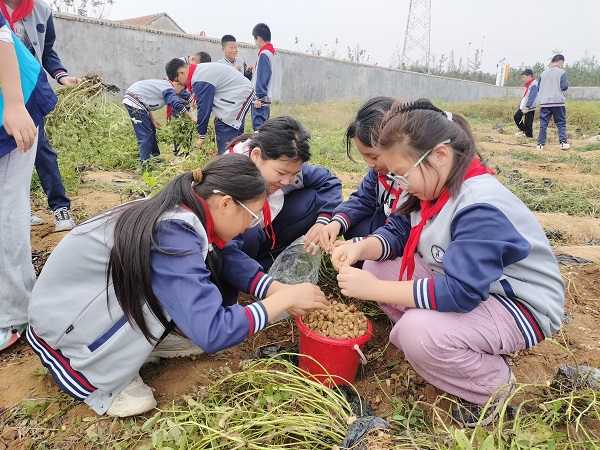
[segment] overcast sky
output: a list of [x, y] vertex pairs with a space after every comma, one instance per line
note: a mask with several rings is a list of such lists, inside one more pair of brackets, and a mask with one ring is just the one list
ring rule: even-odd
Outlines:
[[[276, 48], [305, 51], [312, 42], [325, 50], [335, 47], [335, 39], [339, 40], [337, 47], [340, 56], [346, 56], [348, 47], [365, 49], [370, 58], [369, 62], [388, 67], [395, 52], [402, 51], [410, 0], [256, 0], [251, 2], [244, 0], [201, 1], [197, 0], [166, 1], [162, 0], [116, 0], [106, 19], [116, 20], [166, 12], [188, 33], [205, 32], [207, 37], [221, 38], [222, 34], [232, 34], [241, 42], [252, 43], [251, 29], [257, 22], [265, 22], [271, 27], [272, 42]], [[567, 64], [578, 60], [585, 55], [600, 55], [600, 0], [432, 0], [431, 27], [431, 51], [437, 58], [454, 50], [456, 64], [461, 57], [472, 59], [475, 49], [483, 49], [482, 67], [483, 71], [494, 72], [499, 59], [506, 58], [510, 65], [532, 64], [538, 61], [548, 62], [554, 50], [560, 50], [565, 56]]]

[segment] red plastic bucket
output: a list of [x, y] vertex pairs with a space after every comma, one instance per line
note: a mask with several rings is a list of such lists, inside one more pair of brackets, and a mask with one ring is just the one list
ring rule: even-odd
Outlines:
[[308, 373], [310, 377], [328, 386], [343, 384], [348, 384], [354, 382], [358, 369], [358, 365], [362, 355], [362, 347], [371, 337], [373, 333], [371, 322], [367, 320], [367, 334], [351, 339], [341, 339], [327, 337], [308, 328], [298, 315], [296, 322], [300, 330], [299, 349], [299, 368]]

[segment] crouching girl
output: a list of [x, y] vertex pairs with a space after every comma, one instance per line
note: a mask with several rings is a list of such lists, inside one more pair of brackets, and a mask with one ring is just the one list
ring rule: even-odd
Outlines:
[[[239, 289], [258, 295], [262, 299], [245, 307], [236, 304], [236, 296], [225, 297], [220, 293], [221, 269], [228, 265], [227, 255], [220, 252], [226, 243], [248, 228], [263, 206], [266, 196], [266, 184], [253, 162], [243, 155], [229, 155], [214, 160], [204, 168], [179, 175], [154, 197], [124, 204], [78, 226], [61, 241], [49, 258], [35, 286], [29, 309], [28, 341], [61, 388], [72, 397], [85, 402], [98, 413], [124, 417], [144, 413], [157, 405], [152, 392], [139, 377], [138, 371], [161, 339], [175, 329], [207, 353], [216, 352], [236, 345], [268, 324], [269, 320], [289, 308], [300, 314], [316, 308], [328, 308], [328, 302], [318, 288], [309, 284], [283, 287], [264, 274], [237, 268], [237, 278], [225, 280]], [[260, 294], [256, 289], [256, 279], [260, 285]]]

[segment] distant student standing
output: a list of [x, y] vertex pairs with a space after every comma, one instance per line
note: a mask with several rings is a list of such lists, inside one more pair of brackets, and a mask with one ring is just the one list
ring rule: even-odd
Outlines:
[[[81, 83], [81, 79], [69, 75], [53, 47], [55, 40], [55, 31], [50, 7], [40, 0], [0, 0], [0, 7], [8, 25], [43, 67], [47, 73], [61, 85], [75, 85]], [[35, 158], [35, 167], [44, 192], [48, 199], [48, 205], [53, 212], [56, 232], [71, 230], [76, 225], [70, 213], [71, 202], [66, 192], [59, 169], [56, 152], [51, 146], [42, 121], [39, 129], [38, 148]], [[39, 216], [31, 215], [30, 225], [41, 225], [45, 222]]]
[[224, 57], [217, 62], [219, 63], [229, 65], [237, 70], [245, 76], [248, 80], [252, 80], [253, 72], [253, 66], [247, 64], [243, 58], [237, 56], [238, 54], [238, 48], [236, 38], [232, 35], [224, 35], [221, 41]]
[[174, 115], [177, 115], [183, 111], [186, 116], [195, 123], [197, 121], [184, 106], [184, 100], [178, 96], [186, 89], [184, 84], [176, 83], [166, 80], [142, 80], [135, 83], [128, 88], [124, 96], [123, 102], [131, 118], [139, 147], [140, 155], [140, 166], [152, 157], [158, 157], [160, 153], [156, 136], [156, 130], [160, 128], [160, 124], [151, 112], [162, 108], [166, 105], [170, 106]]
[[179, 58], [187, 64], [199, 64], [203, 63], [212, 62], [212, 58], [211, 57], [208, 53], [202, 51], [191, 55], [186, 56]]
[[256, 97], [253, 104], [251, 116], [252, 116], [252, 125], [255, 132], [270, 116], [270, 107], [273, 95], [273, 60], [276, 52], [271, 42], [271, 32], [269, 27], [263, 23], [259, 23], [253, 28], [252, 33], [256, 45], [259, 47], [258, 58], [255, 69], [254, 82]]
[[560, 148], [567, 151], [571, 146], [567, 143], [566, 122], [566, 109], [565, 104], [566, 98], [564, 93], [568, 88], [567, 73], [563, 70], [564, 58], [563, 54], [557, 54], [552, 59], [550, 64], [547, 69], [543, 71], [538, 80], [538, 94], [540, 106], [540, 126], [537, 149], [541, 150], [545, 147], [547, 127], [552, 116], [558, 129]]
[[241, 76], [237, 70], [224, 64], [210, 63], [189, 66], [177, 58], [168, 62], [165, 68], [167, 76], [171, 81], [180, 83], [196, 96], [197, 114], [197, 128], [199, 135], [199, 139], [196, 144], [196, 148], [202, 148], [206, 135], [211, 112], [215, 115], [215, 129], [218, 153], [223, 154], [226, 150], [226, 144], [241, 134], [240, 129], [248, 109], [255, 97], [251, 81]]
[[525, 91], [521, 100], [519, 108], [515, 114], [514, 117], [515, 122], [520, 131], [514, 135], [524, 137], [533, 138], [533, 130], [532, 130], [535, 111], [537, 105], [538, 83], [534, 77], [532, 69], [525, 69], [520, 76], [525, 84]]

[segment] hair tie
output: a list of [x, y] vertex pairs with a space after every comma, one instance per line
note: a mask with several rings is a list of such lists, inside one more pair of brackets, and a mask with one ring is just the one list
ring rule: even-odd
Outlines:
[[449, 121], [453, 121], [453, 114], [451, 112], [445, 111], [445, 114], [447, 118]]
[[202, 169], [198, 168], [192, 171], [193, 178], [195, 183], [201, 183], [203, 179], [203, 174]]

